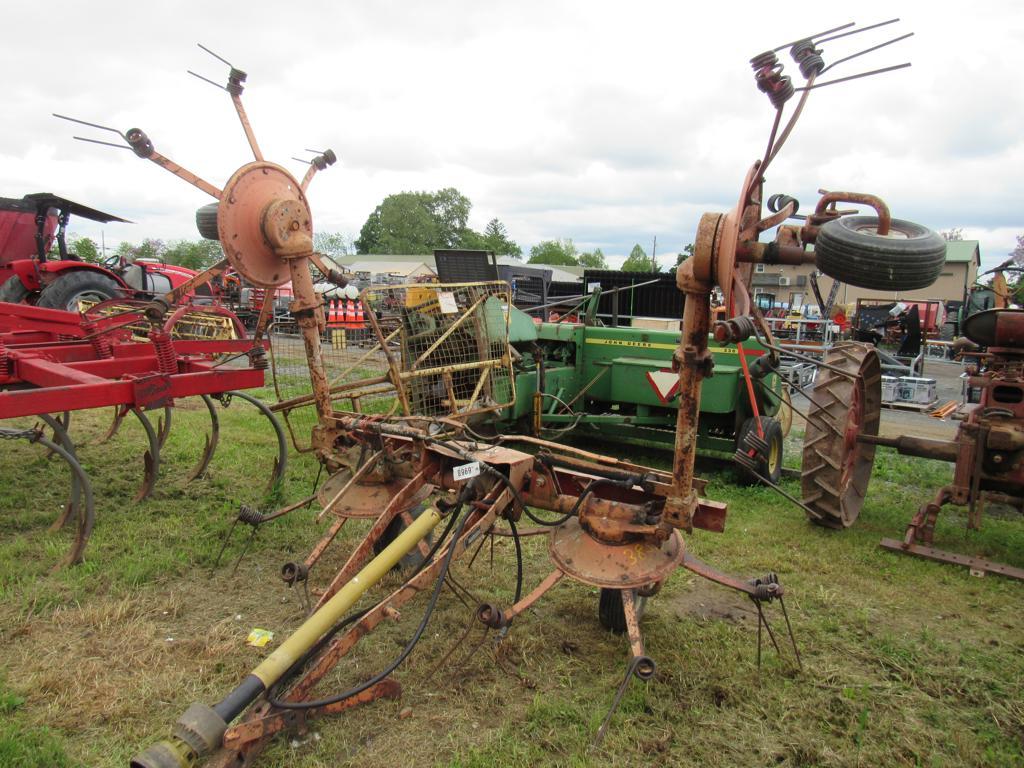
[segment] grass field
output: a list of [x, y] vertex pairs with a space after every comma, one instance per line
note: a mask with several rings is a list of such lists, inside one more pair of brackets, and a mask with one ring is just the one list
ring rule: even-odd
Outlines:
[[[649, 605], [644, 624], [648, 652], [659, 665], [653, 682], [632, 684], [600, 750], [589, 746], [626, 668], [627, 643], [598, 626], [596, 590], [565, 581], [517, 622], [500, 645], [476, 627], [442, 665], [441, 660], [472, 621], [472, 610], [447, 591], [419, 647], [397, 674], [404, 696], [317, 721], [305, 736], [277, 739], [259, 760], [259, 766], [531, 766], [535, 765], [868, 766], [1007, 766], [1024, 764], [1024, 584], [885, 552], [876, 546], [881, 536], [899, 537], [912, 511], [951, 475], [948, 465], [900, 457], [882, 450], [861, 521], [843, 534], [808, 526], [802, 512], [766, 489], [735, 488], [724, 470], [709, 469], [709, 496], [731, 504], [725, 534], [697, 533], [686, 542], [699, 557], [743, 577], [778, 571], [804, 660], [802, 673], [769, 651], [759, 673], [755, 661], [756, 624], [749, 602], [680, 570]], [[248, 406], [237, 402], [223, 414], [221, 444], [208, 478], [185, 485], [184, 476], [202, 449], [205, 411], [179, 408], [155, 497], [137, 505], [130, 501], [141, 475], [142, 430], [130, 422], [108, 446], [90, 444], [105, 428], [107, 414], [77, 414], [72, 430], [98, 496], [97, 526], [82, 566], [49, 573], [67, 543], [66, 535], [46, 531], [66, 496], [66, 470], [35, 446], [4, 441], [0, 507], [0, 766], [124, 766], [131, 755], [165, 734], [191, 701], [216, 702], [267, 653], [243, 642], [254, 626], [274, 631], [278, 642], [303, 619], [302, 594], [286, 588], [277, 576], [281, 563], [304, 556], [324, 528], [305, 509], [262, 529], [235, 571], [245, 532], [237, 531], [219, 567], [213, 563], [239, 502], [260, 503], [274, 448], [269, 428]], [[966, 532], [963, 516], [952, 508], [941, 515], [936, 545], [1024, 566], [1024, 527], [1019, 519], [987, 518], [982, 532]], [[323, 694], [371, 675], [394, 657], [419, 620], [421, 599], [365, 640], [322, 686]], [[485, 549], [471, 570], [458, 561], [453, 572], [479, 599], [509, 604], [516, 570], [509, 540], [495, 544], [493, 566]], [[294, 454], [281, 498], [294, 501], [309, 492], [317, 465]], [[526, 539], [527, 589], [550, 571], [545, 540]], [[360, 532], [352, 523], [311, 579], [324, 584]], [[787, 447], [794, 460], [799, 446], [794, 436]]]

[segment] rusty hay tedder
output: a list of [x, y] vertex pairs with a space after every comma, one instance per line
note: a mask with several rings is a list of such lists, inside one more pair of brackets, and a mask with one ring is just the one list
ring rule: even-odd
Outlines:
[[[850, 283], [877, 282], [875, 262], [893, 265], [886, 287], [903, 290], [932, 282], [942, 265], [931, 232], [892, 218], [881, 199], [866, 195], [829, 192], [801, 226], [780, 226], [775, 240], [760, 243], [761, 234], [797, 214], [795, 199], [765, 218], [762, 205], [765, 173], [785, 143], [806, 101], [826, 67], [820, 46], [853, 33], [851, 24], [766, 51], [752, 60], [755, 80], [776, 109], [768, 149], [746, 174], [733, 210], [701, 217], [693, 256], [679, 267], [676, 282], [685, 295], [682, 336], [673, 363], [678, 372], [680, 394], [673, 468], [669, 473], [527, 436], [483, 437], [474, 429], [479, 417], [507, 408], [515, 398], [508, 330], [512, 310], [507, 286], [499, 283], [371, 288], [361, 294], [367, 327], [323, 342], [326, 327], [321, 298], [314, 292], [311, 265], [333, 283], [345, 283], [313, 250], [312, 218], [305, 192], [314, 173], [335, 160], [328, 151], [316, 157], [302, 182], [262, 157], [239, 100], [245, 74], [231, 67], [228, 85], [255, 159], [238, 169], [221, 191], [157, 154], [141, 130], [119, 135], [135, 150], [219, 200], [199, 212], [200, 231], [219, 238], [230, 265], [246, 280], [269, 291], [291, 280], [303, 372], [276, 333], [272, 343], [275, 381], [296, 447], [313, 452], [331, 475], [316, 495], [271, 513], [245, 509], [239, 519], [255, 527], [319, 497], [324, 533], [305, 561], [285, 564], [282, 574], [291, 585], [312, 580], [323, 555], [349, 518], [370, 526], [339, 571], [319, 581], [318, 600], [305, 621], [217, 704], [193, 704], [175, 724], [170, 738], [148, 748], [131, 761], [138, 768], [183, 768], [204, 762], [219, 766], [249, 766], [274, 734], [304, 726], [309, 718], [400, 694], [393, 673], [413, 650], [429, 622], [454, 560], [498, 534], [512, 537], [519, 557], [512, 605], [482, 604], [475, 612], [481, 624], [504, 635], [522, 614], [566, 577], [600, 589], [598, 615], [603, 626], [627, 635], [631, 655], [622, 684], [598, 736], [599, 740], [632, 677], [648, 681], [657, 668], [646, 652], [639, 622], [645, 605], [679, 566], [750, 597], [775, 648], [781, 647], [762, 607], [779, 601], [788, 627], [783, 587], [772, 573], [752, 581], [722, 573], [691, 555], [682, 533], [725, 530], [726, 505], [700, 497], [706, 485], [693, 475], [701, 382], [713, 373], [708, 336], [740, 346], [755, 335], [768, 351], [744, 375], [765, 376], [778, 364], [777, 345], [748, 292], [755, 263], [817, 264], [823, 271]], [[364, 636], [420, 593], [427, 593], [427, 604], [415, 631], [396, 658], [378, 673], [337, 693], [317, 694], [316, 687]], [[529, 534], [546, 535], [553, 568], [527, 591], [520, 539]], [[363, 608], [356, 605], [391, 568], [404, 564], [403, 582], [394, 592]], [[776, 52], [789, 48], [806, 83], [799, 90], [783, 72]], [[717, 285], [724, 294], [730, 318], [711, 327], [711, 295]], [[768, 448], [762, 434], [750, 434], [744, 447], [753, 461]], [[877, 216], [853, 216], [836, 206], [844, 202], [869, 204]], [[855, 380], [860, 367], [831, 366], [836, 375]], [[310, 413], [309, 438], [298, 434], [299, 413]], [[780, 131], [785, 104], [802, 91], [785, 127]], [[533, 522], [533, 530], [520, 530], [523, 515]], [[254, 340], [262, 338], [266, 318], [261, 318]]]

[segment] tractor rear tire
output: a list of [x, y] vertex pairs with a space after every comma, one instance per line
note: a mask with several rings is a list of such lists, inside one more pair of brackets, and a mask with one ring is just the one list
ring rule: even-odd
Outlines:
[[79, 312], [79, 301], [87, 299], [99, 301], [116, 298], [122, 295], [121, 287], [113, 279], [94, 271], [86, 269], [76, 269], [59, 275], [43, 290], [37, 303], [39, 307]]
[[845, 371], [846, 375], [824, 367], [818, 369], [808, 415], [803, 449], [801, 478], [803, 502], [809, 509], [808, 516], [811, 523], [840, 530], [853, 525], [861, 510], [871, 476], [876, 446], [858, 441], [858, 434], [878, 435], [880, 420], [882, 366], [873, 345], [856, 342], [845, 342], [832, 347], [823, 361], [832, 368]]
[[817, 236], [814, 247], [818, 269], [839, 281], [863, 288], [892, 291], [901, 291], [925, 288], [933, 284], [940, 274], [945, 262], [946, 243], [940, 235], [916, 223], [892, 218], [889, 234], [885, 236], [877, 235], [878, 218], [871, 216], [843, 216], [822, 226]]
[[[621, 590], [609, 588], [601, 588], [599, 600], [598, 615], [601, 626], [617, 634], [624, 634], [627, 630]], [[648, 597], [638, 595], [634, 598], [638, 622], [644, 616]]]
[[[760, 419], [765, 439], [769, 446], [768, 455], [759, 460], [757, 466], [757, 474], [774, 484], [778, 484], [781, 479], [784, 438], [782, 426], [780, 422], [774, 418], [761, 415]], [[742, 449], [746, 437], [748, 433], [757, 431], [755, 419], [751, 417], [743, 422], [737, 434], [736, 444], [737, 450]], [[741, 466], [738, 466], [738, 483], [742, 485], [754, 485], [762, 481]]]
[[24, 302], [30, 292], [24, 285], [19, 277], [13, 276], [0, 286], [0, 302], [19, 303]]
[[[405, 529], [405, 523], [399, 514], [391, 522], [373, 546], [374, 555], [378, 555], [400, 535]], [[418, 546], [404, 555], [392, 570], [397, 571], [408, 571], [419, 567], [425, 560]], [[426, 509], [428, 504], [422, 503], [411, 511], [411, 516], [416, 520]], [[428, 534], [426, 541], [429, 547], [432, 542], [432, 535]]]

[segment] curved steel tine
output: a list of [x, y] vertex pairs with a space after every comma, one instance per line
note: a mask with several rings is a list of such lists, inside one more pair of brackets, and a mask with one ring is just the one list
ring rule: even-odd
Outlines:
[[132, 407], [131, 411], [139, 420], [146, 432], [149, 448], [144, 457], [144, 477], [143, 482], [132, 501], [138, 502], [150, 496], [154, 488], [159, 474], [160, 450], [158, 435], [152, 424], [144, 412], [136, 407]]
[[173, 406], [168, 405], [164, 406], [164, 413], [163, 417], [158, 419], [157, 431], [158, 433], [158, 442], [161, 449], [165, 446], [166, 442], [171, 430]]
[[285, 433], [279, 421], [267, 405], [258, 399], [244, 392], [238, 391], [232, 391], [225, 394], [234, 397], [239, 397], [257, 407], [270, 422], [276, 434], [278, 446], [278, 454], [273, 469], [270, 481], [267, 487], [268, 492], [278, 486], [283, 480], [287, 466], [288, 448]]
[[[64, 440], [67, 436], [67, 426], [70, 422], [70, 411], [64, 411], [60, 417], [50, 417], [53, 421], [44, 419], [53, 430], [54, 436], [52, 441], [64, 444]], [[53, 452], [47, 450], [46, 459], [48, 460], [53, 456]]]
[[201, 458], [187, 478], [189, 482], [201, 477], [205, 474], [216, 450], [219, 440], [219, 418], [212, 398], [206, 394], [201, 395], [209, 413], [211, 422], [211, 433], [205, 436], [205, 446]]
[[69, 466], [83, 493], [84, 503], [78, 506], [78, 524], [74, 541], [62, 560], [56, 564], [52, 570], [57, 570], [66, 565], [72, 565], [82, 562], [85, 547], [91, 534], [95, 519], [94, 499], [91, 484], [84, 470], [73, 453], [69, 453], [65, 447], [52, 441], [39, 431], [35, 430], [18, 431], [0, 427], [0, 436], [11, 438], [21, 438], [40, 443], [44, 448], [61, 457]]
[[115, 413], [113, 421], [105, 434], [97, 442], [98, 445], [103, 445], [115, 436], [119, 430], [122, 423], [127, 412], [127, 409], [121, 406], [114, 406]]
[[[80, 507], [82, 489], [77, 474], [73, 470], [71, 493], [60, 516], [51, 524], [49, 531], [59, 530], [64, 527], [73, 514], [77, 514]], [[77, 460], [75, 448], [62, 422], [49, 414], [40, 414], [39, 417], [54, 431], [54, 441], [64, 446], [65, 450]], [[47, 458], [56, 454], [52, 450], [47, 450]], [[65, 412], [64, 416], [69, 418], [69, 413]]]

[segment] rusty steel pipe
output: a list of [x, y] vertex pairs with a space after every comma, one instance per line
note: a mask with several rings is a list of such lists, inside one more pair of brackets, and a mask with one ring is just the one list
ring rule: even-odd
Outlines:
[[907, 435], [903, 435], [895, 438], [861, 433], [857, 437], [857, 441], [862, 443], [895, 448], [900, 454], [956, 463], [959, 451], [959, 443], [952, 441], [945, 441]]

